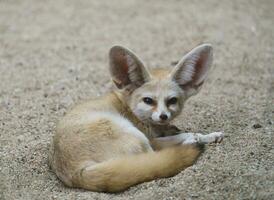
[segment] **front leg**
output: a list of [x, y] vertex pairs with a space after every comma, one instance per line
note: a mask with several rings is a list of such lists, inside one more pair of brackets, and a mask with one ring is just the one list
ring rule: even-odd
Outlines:
[[183, 144], [187, 144], [198, 143], [203, 144], [216, 143], [220, 143], [223, 139], [224, 138], [224, 134], [221, 132], [215, 132], [208, 134], [204, 135], [199, 133], [183, 133], [181, 134], [185, 134], [185, 138], [186, 138], [183, 142]]
[[160, 137], [154, 138], [151, 140], [151, 144], [153, 148], [153, 149], [158, 150], [172, 146], [173, 146], [181, 144], [189, 144], [198, 143], [203, 144], [214, 143], [220, 143], [223, 139], [224, 136], [223, 133], [219, 132], [215, 132], [205, 135], [198, 133], [181, 133], [177, 135], [164, 137]]
[[207, 144], [212, 143], [218, 143], [222, 142], [222, 141], [224, 137], [224, 133], [220, 132], [215, 132], [205, 135], [197, 133], [199, 134], [197, 134], [198, 138], [198, 142], [201, 143]]

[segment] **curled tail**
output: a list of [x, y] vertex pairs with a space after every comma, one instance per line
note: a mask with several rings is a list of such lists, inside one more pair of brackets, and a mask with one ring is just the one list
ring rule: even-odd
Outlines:
[[194, 163], [202, 151], [202, 147], [197, 145], [187, 145], [183, 146], [177, 146], [161, 150], [162, 151], [145, 153], [130, 156], [122, 157], [118, 159], [106, 161], [101, 163], [85, 167], [78, 171], [73, 178], [73, 186], [95, 191], [114, 192], [118, 192], [126, 189], [133, 185], [144, 182], [156, 179], [156, 178], [169, 177], [175, 175], [181, 171]]

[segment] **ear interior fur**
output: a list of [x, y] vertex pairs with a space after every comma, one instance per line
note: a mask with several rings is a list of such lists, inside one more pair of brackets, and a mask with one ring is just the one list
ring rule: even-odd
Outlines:
[[174, 81], [186, 92], [187, 96], [190, 96], [196, 94], [199, 90], [206, 78], [213, 59], [213, 53], [212, 46], [209, 44], [203, 44], [193, 49], [180, 60], [171, 73], [171, 77], [173, 81]]
[[150, 80], [150, 75], [146, 68], [144, 66], [142, 62], [133, 52], [126, 48], [121, 46], [115, 46], [110, 49], [109, 55], [110, 65], [110, 71], [113, 81], [115, 84], [119, 89], [123, 89], [131, 91], [141, 86], [142, 85], [146, 82]]

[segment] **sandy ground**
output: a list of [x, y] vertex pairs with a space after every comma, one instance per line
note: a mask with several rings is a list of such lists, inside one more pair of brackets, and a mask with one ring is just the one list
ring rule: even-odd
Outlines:
[[[273, 140], [274, 58], [274, 1], [221, 1], [217, 0], [205, 1], [154, 1], [150, 0], [132, 1], [49, 0], [45, 1], [31, 0], [0, 0], [0, 118], [1, 160], [0, 199], [274, 199], [274, 144]], [[209, 78], [200, 94], [189, 100], [182, 115], [175, 123], [186, 131], [206, 133], [216, 131], [225, 131], [226, 137], [222, 144], [208, 146], [205, 152], [196, 164], [174, 177], [141, 184], [119, 194], [106, 194], [66, 188], [48, 168], [47, 161], [49, 146], [57, 120], [66, 112], [68, 108], [76, 103], [109, 91], [111, 86], [107, 69], [108, 62], [107, 55], [109, 48], [114, 44], [120, 44], [130, 47], [140, 56], [149, 67], [165, 66], [169, 67], [187, 51], [201, 42], [209, 42], [214, 45], [215, 55], [214, 65]]]

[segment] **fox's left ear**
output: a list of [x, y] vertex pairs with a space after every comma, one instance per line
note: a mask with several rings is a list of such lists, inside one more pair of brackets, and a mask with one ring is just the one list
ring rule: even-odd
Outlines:
[[206, 79], [209, 69], [212, 63], [213, 57], [213, 53], [212, 46], [209, 44], [204, 44], [197, 47], [192, 50], [181, 59], [175, 67], [175, 69], [171, 72], [171, 76], [172, 80], [176, 82], [184, 91], [185, 92], [187, 97], [191, 96], [197, 93]]

